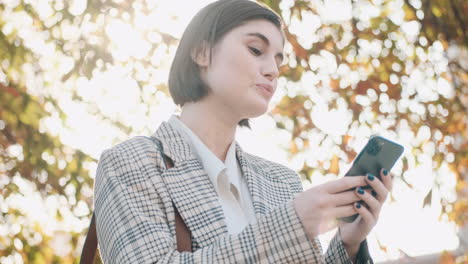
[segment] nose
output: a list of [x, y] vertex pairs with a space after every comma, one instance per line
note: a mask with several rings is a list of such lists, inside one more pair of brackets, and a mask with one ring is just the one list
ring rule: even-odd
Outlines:
[[264, 64], [262, 73], [269, 81], [273, 81], [275, 79], [279, 76], [279, 68], [277, 67], [275, 59], [273, 59], [275, 58], [267, 60]]

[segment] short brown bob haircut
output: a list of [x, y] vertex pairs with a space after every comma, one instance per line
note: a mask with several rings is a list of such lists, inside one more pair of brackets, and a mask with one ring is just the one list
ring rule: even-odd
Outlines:
[[[186, 28], [182, 36], [175, 54], [170, 70], [168, 84], [170, 93], [175, 104], [182, 106], [187, 102], [196, 102], [209, 94], [209, 87], [205, 85], [200, 76], [199, 67], [192, 58], [192, 52], [198, 52], [203, 43], [209, 44], [210, 54], [209, 60], [211, 64], [212, 49], [221, 38], [231, 30], [251, 20], [260, 19], [264, 19], [269, 21], [275, 25], [283, 34], [283, 27], [281, 19], [278, 14], [267, 7], [258, 3], [247, 0], [219, 0], [208, 5], [199, 11], [192, 19]], [[248, 119], [244, 119], [239, 122], [240, 126], [251, 128]]]

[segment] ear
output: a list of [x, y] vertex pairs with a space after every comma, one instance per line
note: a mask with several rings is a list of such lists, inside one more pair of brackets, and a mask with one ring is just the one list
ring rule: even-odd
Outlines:
[[192, 49], [191, 53], [191, 57], [194, 62], [198, 65], [202, 67], [208, 67], [210, 63], [210, 49], [209, 44], [205, 41], [203, 41], [200, 45]]

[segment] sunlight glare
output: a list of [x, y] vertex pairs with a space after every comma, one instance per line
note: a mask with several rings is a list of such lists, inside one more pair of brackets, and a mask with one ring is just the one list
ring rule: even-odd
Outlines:
[[125, 61], [129, 59], [129, 57], [133, 57], [137, 59], [141, 59], [147, 55], [151, 47], [150, 43], [143, 38], [131, 25], [118, 19], [115, 19], [106, 26], [106, 33], [114, 44], [116, 49], [113, 55], [121, 61]]

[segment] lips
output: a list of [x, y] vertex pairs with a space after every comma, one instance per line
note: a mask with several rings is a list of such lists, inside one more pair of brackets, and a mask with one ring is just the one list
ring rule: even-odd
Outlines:
[[274, 95], [273, 94], [273, 87], [271, 85], [267, 84], [257, 84], [255, 85], [270, 96]]

